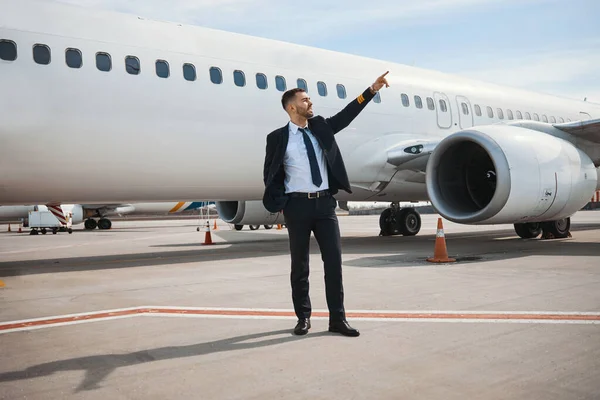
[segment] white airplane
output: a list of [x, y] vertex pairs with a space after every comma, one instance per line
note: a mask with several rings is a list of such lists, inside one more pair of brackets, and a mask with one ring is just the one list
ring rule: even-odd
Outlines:
[[414, 235], [420, 230], [420, 215], [412, 208], [399, 209], [400, 201], [430, 201], [441, 217], [463, 224], [513, 224], [520, 237], [536, 237], [542, 230], [560, 238], [568, 235], [570, 216], [583, 207], [600, 186], [597, 168], [600, 164], [600, 105], [540, 94], [374, 59], [193, 26], [155, 21], [132, 15], [98, 11], [45, 1], [0, 0], [0, 204], [107, 204], [201, 198], [214, 201], [222, 219], [233, 224], [283, 224], [281, 214], [269, 214], [262, 205], [265, 135], [289, 121], [279, 102], [283, 91], [295, 87], [307, 88], [317, 115], [332, 116], [364, 91], [374, 78], [387, 70], [390, 87], [383, 90], [346, 129], [336, 135], [347, 169], [353, 193], [339, 192], [337, 200], [392, 202], [379, 219], [382, 234]]
[[196, 210], [203, 207], [214, 208], [213, 202], [157, 202], [155, 203], [138, 203], [107, 205], [63, 204], [58, 207], [58, 210], [42, 205], [0, 206], [0, 221], [4, 221], [27, 220], [31, 211], [48, 211], [52, 212], [58, 221], [63, 220], [66, 226], [67, 220], [74, 226], [83, 222], [86, 229], [92, 230], [97, 227], [102, 230], [112, 228], [112, 221], [107, 217], [113, 215], [167, 215], [180, 214]]

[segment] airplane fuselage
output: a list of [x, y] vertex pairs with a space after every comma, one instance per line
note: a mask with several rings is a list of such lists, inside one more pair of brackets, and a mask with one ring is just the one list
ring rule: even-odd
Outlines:
[[[439, 140], [458, 130], [510, 120], [508, 110], [517, 119], [517, 112], [542, 120], [580, 120], [600, 117], [600, 106], [502, 87], [372, 59], [196, 27], [145, 20], [137, 17], [49, 4], [1, 0], [0, 39], [14, 43], [18, 52], [15, 60], [0, 60], [0, 181], [0, 204], [95, 203], [183, 200], [260, 200], [263, 193], [263, 167], [266, 134], [289, 122], [280, 102], [283, 90], [298, 86], [298, 79], [305, 80], [317, 115], [332, 116], [367, 88], [377, 76], [389, 69], [390, 88], [381, 90], [381, 102], [372, 101], [348, 128], [336, 135], [353, 187], [353, 195], [340, 191], [337, 199], [355, 201], [394, 201], [427, 200], [426, 187], [418, 173], [400, 172], [387, 162], [386, 152], [401, 143], [416, 139]], [[579, 142], [596, 164], [600, 163], [600, 151], [596, 144]], [[49, 48], [49, 64], [35, 62], [34, 55], [44, 63], [45, 50], [37, 45]], [[318, 82], [326, 83], [327, 96], [319, 95]], [[384, 191], [372, 191], [378, 182], [388, 183]], [[339, 97], [337, 84], [343, 85], [346, 98]], [[415, 95], [420, 97], [422, 108], [417, 108]], [[479, 106], [482, 115], [476, 115], [475, 105]], [[76, 53], [81, 53], [81, 66], [78, 62]]]

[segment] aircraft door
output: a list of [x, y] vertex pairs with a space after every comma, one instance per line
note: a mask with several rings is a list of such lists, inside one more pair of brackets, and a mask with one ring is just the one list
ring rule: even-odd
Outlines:
[[469, 101], [466, 97], [462, 96], [457, 96], [456, 99], [458, 109], [459, 119], [460, 128], [462, 129], [472, 127], [474, 124], [474, 119], [471, 105]]
[[452, 116], [450, 104], [448, 97], [444, 94], [439, 92], [435, 92], [434, 97], [437, 119], [438, 127], [446, 129], [452, 127]]

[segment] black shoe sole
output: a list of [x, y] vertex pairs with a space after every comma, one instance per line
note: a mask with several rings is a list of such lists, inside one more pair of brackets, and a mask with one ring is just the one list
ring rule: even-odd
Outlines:
[[329, 330], [327, 331], [334, 333], [339, 333], [345, 336], [352, 337], [357, 337], [361, 334], [357, 331], [358, 332], [343, 332], [340, 330], [333, 328], [329, 328]]

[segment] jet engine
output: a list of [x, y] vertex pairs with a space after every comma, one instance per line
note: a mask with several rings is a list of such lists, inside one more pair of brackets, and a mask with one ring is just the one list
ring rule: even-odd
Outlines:
[[228, 223], [238, 225], [265, 225], [284, 224], [284, 218], [282, 213], [272, 213], [265, 209], [261, 201], [217, 201], [215, 204], [217, 211], [221, 219]]
[[533, 129], [506, 125], [490, 125], [456, 132], [441, 141], [430, 156], [427, 166], [426, 185], [430, 201], [439, 214], [450, 221], [467, 224], [492, 224], [555, 221], [567, 218], [582, 208], [589, 201], [597, 185], [597, 171], [591, 159], [583, 152], [566, 140]]
[[84, 210], [81, 204], [75, 204], [70, 212], [71, 224], [76, 225], [82, 223], [84, 220]]

